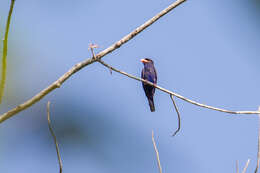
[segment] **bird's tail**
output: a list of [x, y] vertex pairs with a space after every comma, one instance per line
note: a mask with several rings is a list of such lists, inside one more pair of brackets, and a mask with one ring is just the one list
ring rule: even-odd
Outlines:
[[154, 112], [155, 110], [153, 98], [148, 98], [148, 100], [151, 112]]

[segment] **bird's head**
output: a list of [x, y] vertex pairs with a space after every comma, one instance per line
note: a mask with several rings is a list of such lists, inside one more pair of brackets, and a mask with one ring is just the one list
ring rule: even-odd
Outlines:
[[153, 61], [152, 60], [148, 58], [145, 58], [140, 60], [144, 65], [147, 64], [153, 64]]

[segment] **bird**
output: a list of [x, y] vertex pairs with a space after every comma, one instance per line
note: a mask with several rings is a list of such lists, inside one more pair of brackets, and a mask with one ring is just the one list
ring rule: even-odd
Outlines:
[[[154, 83], [152, 84], [157, 84], [157, 76], [156, 69], [155, 69], [153, 60], [152, 60], [148, 58], [144, 58], [144, 59], [139, 60], [143, 63], [144, 67], [142, 70], [141, 74], [141, 78], [148, 81]], [[155, 91], [155, 87], [148, 84], [144, 82], [142, 82], [142, 85], [150, 107], [150, 111], [153, 112], [155, 111], [154, 101], [153, 98]]]

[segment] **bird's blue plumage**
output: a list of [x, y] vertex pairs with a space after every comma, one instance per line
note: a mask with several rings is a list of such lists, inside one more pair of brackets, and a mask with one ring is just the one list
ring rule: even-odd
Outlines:
[[[144, 66], [144, 67], [141, 74], [141, 78], [145, 80], [149, 81], [155, 84], [157, 84], [157, 74], [154, 65], [153, 61], [151, 59], [145, 58], [147, 59], [140, 60], [143, 62]], [[155, 90], [154, 86], [149, 85], [143, 82], [142, 81], [143, 88], [147, 97], [150, 108], [150, 109], [153, 113], [155, 110], [153, 98], [155, 91]]]

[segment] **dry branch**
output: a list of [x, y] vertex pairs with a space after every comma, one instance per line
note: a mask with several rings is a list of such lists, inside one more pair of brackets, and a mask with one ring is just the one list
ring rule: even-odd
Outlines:
[[[259, 120], [258, 125], [258, 146], [257, 159], [257, 163], [255, 171], [255, 173], [257, 173], [259, 168], [260, 156], [260, 113], [258, 116]], [[260, 111], [260, 107], [259, 105], [258, 111]]]
[[0, 123], [11, 117], [34, 104], [40, 100], [49, 93], [55, 89], [60, 87], [63, 83], [75, 73], [82, 69], [84, 67], [93, 63], [97, 61], [106, 55], [110, 53], [118, 48], [133, 38], [145, 29], [151, 25], [163, 16], [168, 13], [176, 7], [186, 1], [184, 0], [177, 0], [177, 1], [173, 3], [169, 6], [153, 17], [124, 37], [96, 55], [96, 58], [90, 58], [83, 61], [79, 63], [74, 66], [57, 80], [30, 99], [14, 108], [5, 113], [1, 115], [0, 116]]
[[174, 132], [172, 136], [174, 137], [180, 130], [181, 126], [180, 114], [177, 106], [174, 100], [173, 95], [170, 95], [172, 101], [178, 117], [178, 127], [176, 131]]
[[48, 126], [52, 136], [53, 137], [56, 148], [56, 151], [59, 163], [59, 172], [62, 173], [62, 168], [63, 168], [60, 154], [57, 140], [54, 132], [51, 125], [50, 116], [50, 103], [48, 100], [47, 107], [47, 114]]
[[164, 92], [177, 97], [187, 102], [195, 105], [201, 107], [213, 110], [227, 113], [232, 114], [260, 114], [260, 111], [233, 111], [219, 108], [207, 105], [194, 101], [176, 93], [166, 89], [157, 85], [155, 85], [151, 82], [148, 81], [134, 76], [123, 71], [121, 71], [109, 65], [103, 61], [102, 60], [98, 60], [101, 64], [114, 71], [124, 75], [128, 77], [136, 80], [141, 81], [153, 86], [158, 89]]
[[154, 137], [154, 133], [152, 130], [152, 140], [155, 152], [156, 152], [157, 166], [158, 164], [159, 173], [162, 173], [162, 170], [160, 162], [158, 148], [157, 150], [156, 143]]
[[250, 162], [250, 159], [248, 159], [242, 172], [242, 173], [246, 173], [246, 171]]
[[236, 173], [239, 173], [239, 169], [238, 160], [236, 160]]

